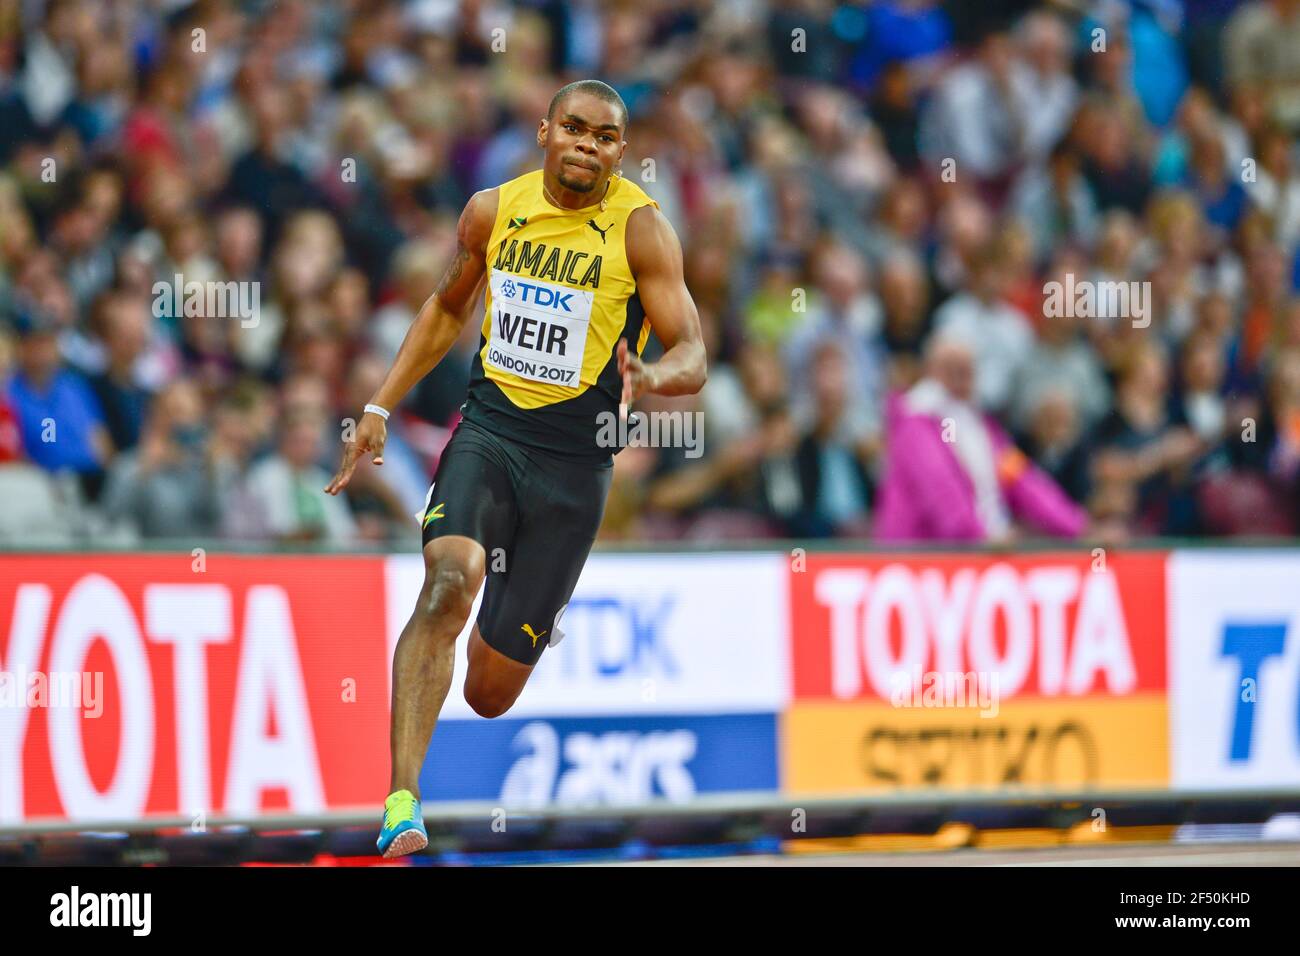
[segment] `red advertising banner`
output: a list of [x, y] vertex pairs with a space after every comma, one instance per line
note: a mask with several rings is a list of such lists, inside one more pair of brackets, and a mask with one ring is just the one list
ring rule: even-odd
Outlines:
[[306, 813], [329, 808], [369, 806], [385, 791], [387, 771], [387, 689], [383, 560], [368, 557], [92, 556], [0, 557], [0, 824], [47, 817], [120, 821], [145, 815], [241, 815], [280, 810]]
[[899, 673], [996, 673], [999, 697], [1118, 697], [1166, 689], [1165, 553], [1110, 555], [1099, 550], [1091, 554], [1036, 554], [1020, 556], [868, 556], [811, 554], [790, 572], [792, 690], [795, 700], [890, 701]]
[[792, 702], [782, 715], [782, 781], [787, 792], [802, 794], [924, 789], [950, 791], [1027, 786], [1072, 789], [1096, 787], [1149, 788], [1169, 785], [1165, 554], [1108, 555], [1100, 550], [1091, 554], [857, 556], [811, 555], [790, 571]]

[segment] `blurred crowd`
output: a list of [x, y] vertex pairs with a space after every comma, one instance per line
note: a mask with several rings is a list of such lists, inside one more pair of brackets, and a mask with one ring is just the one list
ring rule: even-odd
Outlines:
[[[417, 513], [466, 391], [478, 320], [390, 420], [384, 467], [361, 466], [345, 497], [323, 495], [349, 420], [358, 416], [454, 250], [456, 218], [470, 194], [540, 165], [534, 133], [554, 91], [568, 80], [596, 76], [618, 89], [632, 114], [623, 174], [638, 179], [678, 230], [710, 357], [710, 381], [697, 397], [643, 399], [642, 410], [701, 413], [704, 452], [635, 446], [618, 453], [604, 538], [719, 540], [778, 536], [990, 541], [1037, 535], [1080, 537], [1295, 535], [1300, 512], [1300, 0], [880, 0], [726, 0], [520, 0], [0, 1], [0, 543], [210, 539], [388, 545], [418, 540]], [[256, 320], [193, 313], [157, 285], [256, 282]], [[1053, 284], [1136, 283], [1133, 302], [1045, 309]]]

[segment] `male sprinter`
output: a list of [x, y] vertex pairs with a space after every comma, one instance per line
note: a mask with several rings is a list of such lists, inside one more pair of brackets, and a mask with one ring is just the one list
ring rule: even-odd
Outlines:
[[[419, 801], [419, 773], [453, 674], [454, 646], [488, 568], [487, 556], [503, 548], [504, 571], [493, 566], [469, 644], [465, 699], [483, 717], [501, 716], [513, 705], [545, 648], [561, 640], [560, 621], [599, 528], [612, 473], [612, 450], [598, 442], [601, 423], [646, 392], [674, 395], [696, 393], [706, 381], [706, 363], [696, 308], [684, 283], [681, 245], [654, 200], [619, 172], [629, 114], [619, 94], [603, 82], [583, 79], [557, 91], [537, 132], [544, 167], [472, 196], [459, 219], [456, 257], [411, 326], [388, 375], [369, 403], [327, 492], [336, 494], [345, 487], [361, 454], [381, 465], [389, 411], [440, 361], [456, 338], [484, 280], [486, 308], [463, 416], [440, 461], [422, 519], [426, 577], [414, 612], [402, 633], [394, 655], [391, 719], [391, 785], [377, 847], [386, 858], [409, 854], [428, 845]], [[666, 350], [659, 361], [645, 364], [638, 358], [652, 328]]]

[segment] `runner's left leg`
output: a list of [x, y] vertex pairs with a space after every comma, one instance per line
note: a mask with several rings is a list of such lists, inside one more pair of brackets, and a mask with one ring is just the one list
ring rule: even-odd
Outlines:
[[601, 522], [612, 475], [612, 466], [570, 462], [517, 447], [514, 461], [515, 503], [518, 519], [510, 546], [499, 555], [505, 562], [500, 568], [489, 558], [488, 586], [469, 645], [469, 667], [464, 687], [466, 702], [483, 717], [503, 715], [515, 702], [546, 647], [559, 642], [561, 620], [595, 540]]
[[532, 672], [534, 666], [511, 659], [487, 644], [483, 639], [476, 624], [469, 639], [468, 650], [469, 668], [464, 687], [465, 699], [480, 716], [490, 718], [502, 715], [514, 704]]

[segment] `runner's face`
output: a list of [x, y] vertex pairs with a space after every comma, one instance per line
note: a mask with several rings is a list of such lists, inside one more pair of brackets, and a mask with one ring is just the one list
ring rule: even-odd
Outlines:
[[581, 193], [602, 192], [611, 173], [621, 161], [625, 145], [620, 125], [622, 117], [616, 106], [589, 94], [573, 93], [557, 105], [553, 116], [542, 122], [539, 138], [545, 150], [545, 167], [563, 187]]

